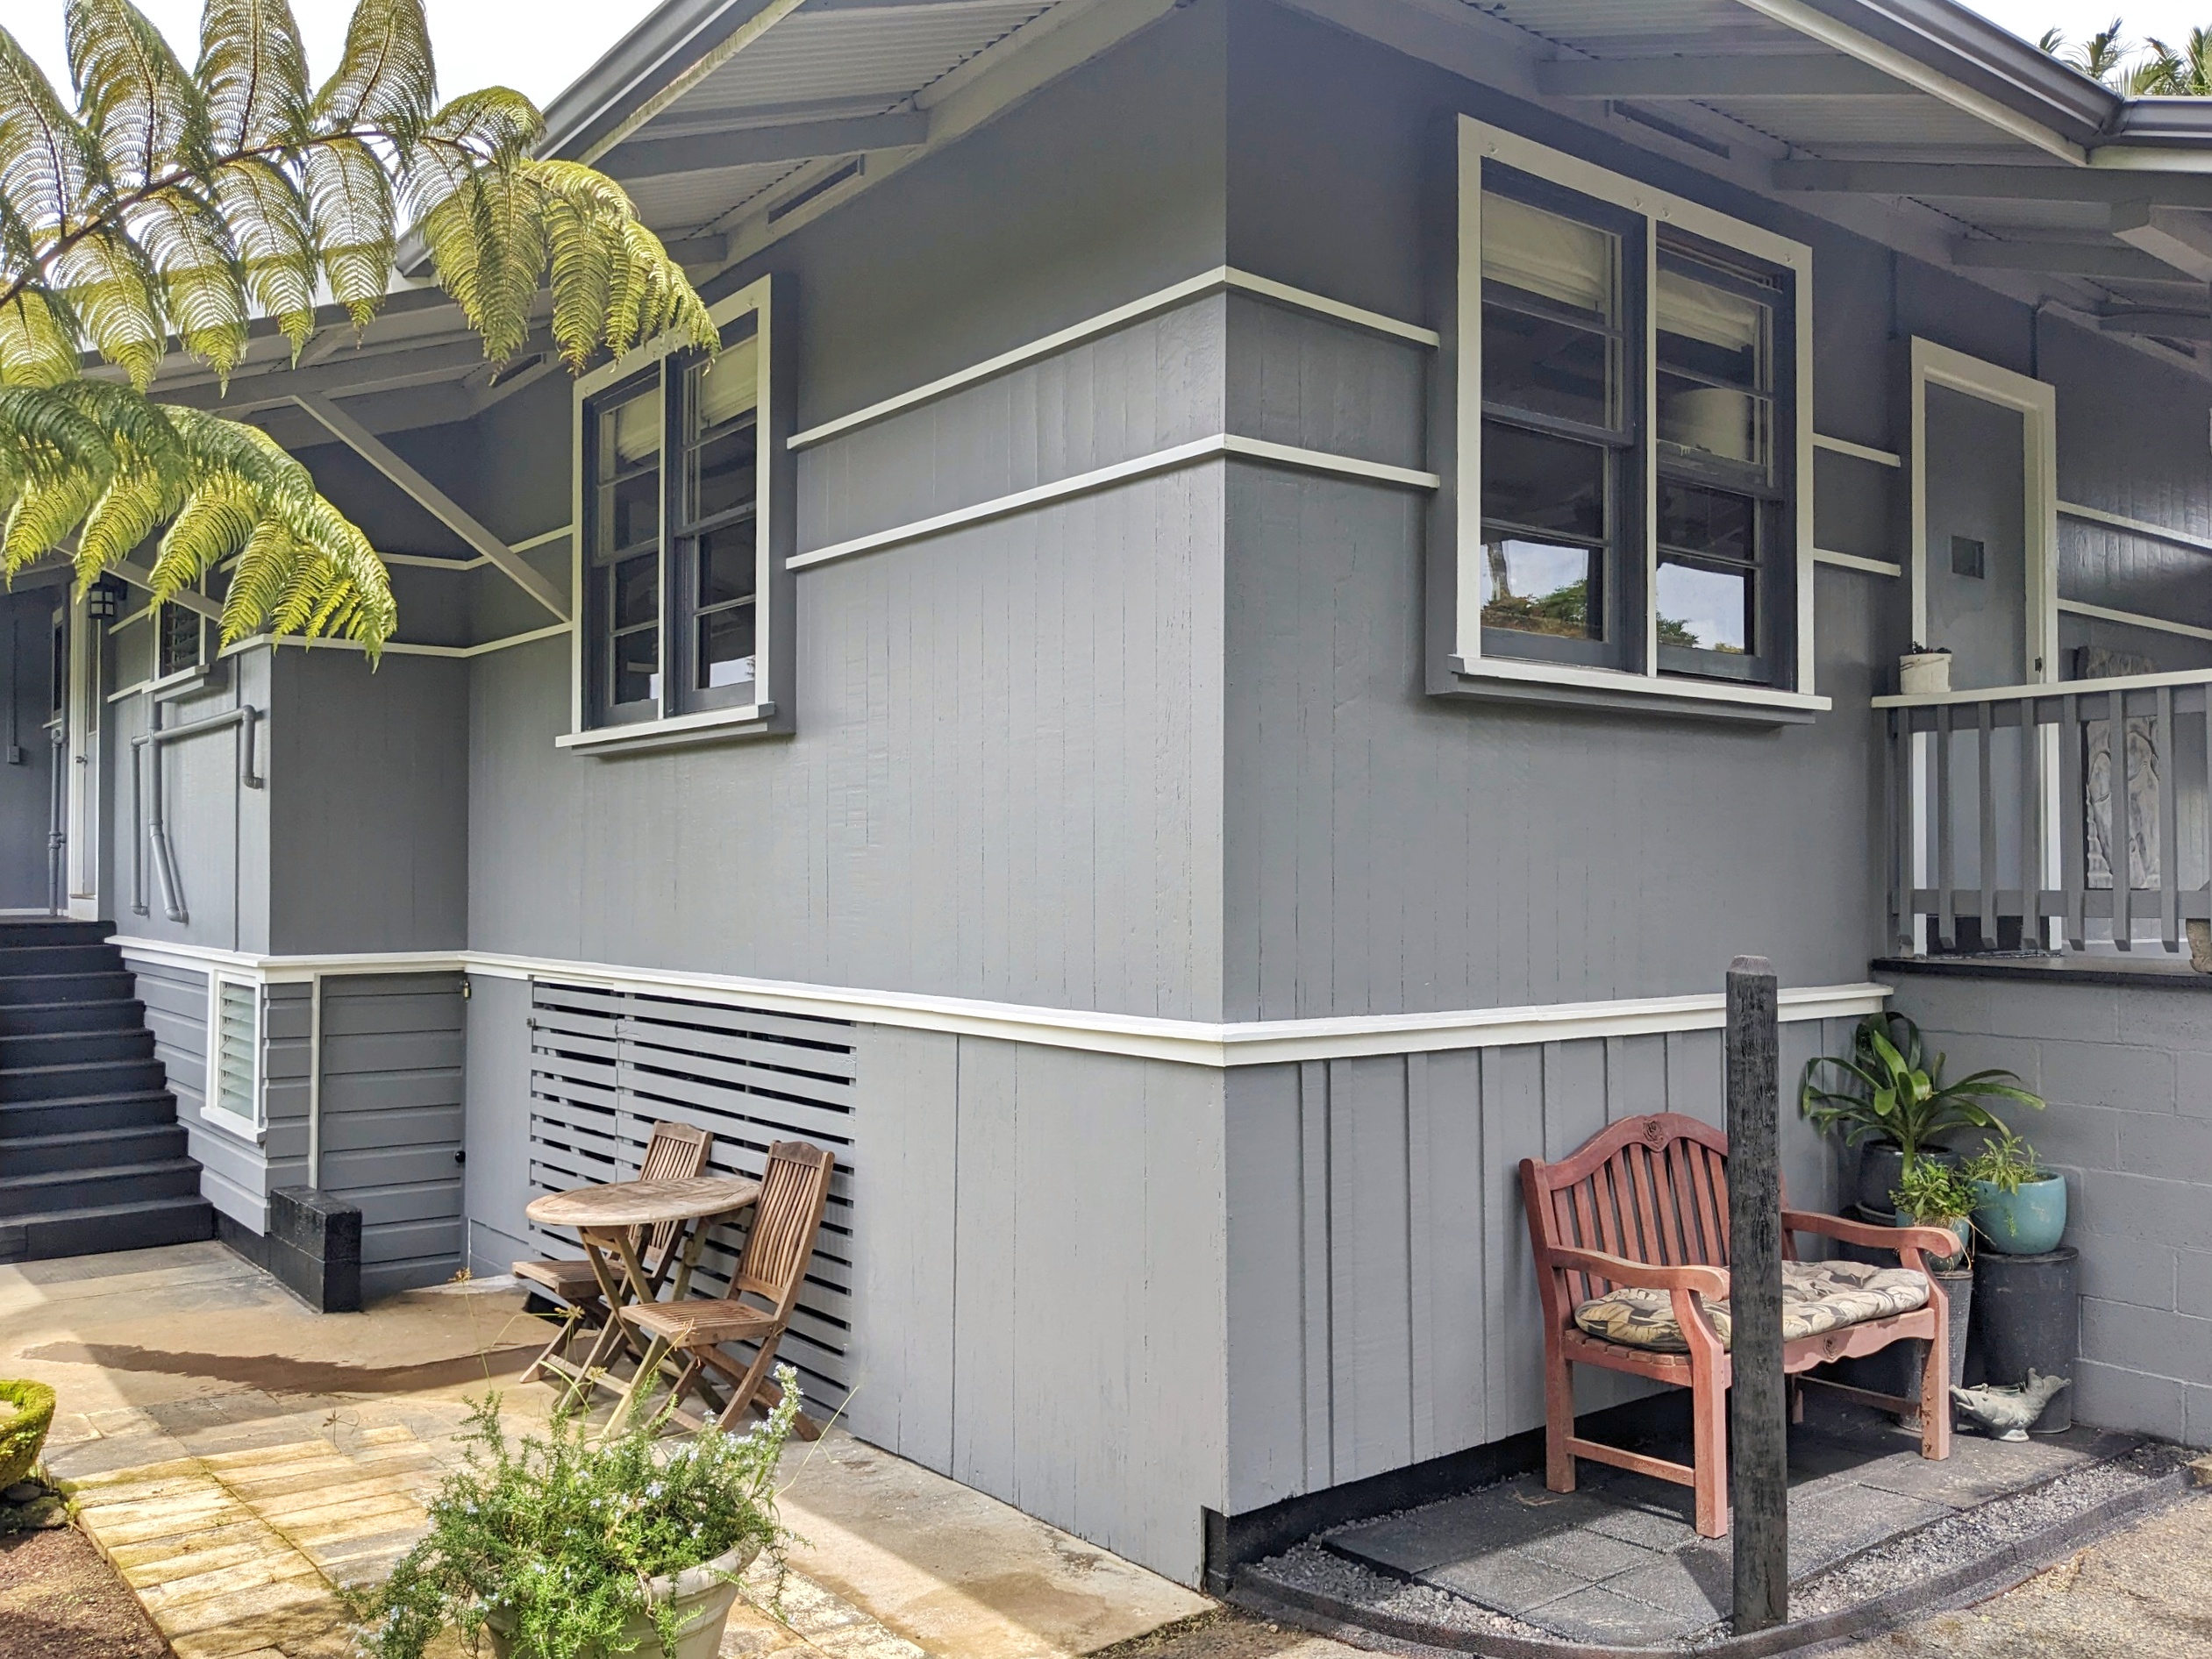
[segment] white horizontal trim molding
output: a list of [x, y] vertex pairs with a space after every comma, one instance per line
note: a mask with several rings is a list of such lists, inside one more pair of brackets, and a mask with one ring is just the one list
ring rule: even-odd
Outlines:
[[1442, 342], [1438, 331], [1226, 266], [1209, 270], [945, 376], [794, 434], [788, 441], [790, 450], [803, 450], [1193, 300], [1225, 291], [1240, 291], [1373, 332], [1434, 349]]
[[[260, 956], [118, 935], [113, 940], [126, 958], [199, 971], [249, 975], [264, 984], [303, 983], [337, 975], [460, 972], [674, 995], [770, 1011], [989, 1038], [1220, 1068], [1723, 1029], [1724, 993], [1413, 1014], [1221, 1023], [1078, 1010], [467, 951], [319, 956]], [[1785, 1022], [1857, 1017], [1884, 1007], [1890, 986], [1862, 983], [1781, 989], [1779, 1018]]]
[[2063, 501], [2057, 502], [2057, 511], [2062, 517], [2097, 523], [2139, 536], [2202, 552], [2212, 552], [2212, 539], [2123, 515]]
[[627, 723], [557, 735], [553, 741], [557, 748], [589, 753], [633, 752], [756, 734], [767, 730], [767, 723], [776, 711], [773, 701], [739, 708], [716, 708], [655, 720]]
[[1441, 479], [1432, 473], [1230, 434], [1220, 433], [852, 539], [798, 553], [788, 560], [788, 568], [796, 571], [907, 543], [974, 524], [1027, 511], [1031, 509], [1220, 458], [1239, 458], [1273, 465], [1422, 490], [1440, 488]]
[[1824, 695], [1780, 690], [1768, 687], [1656, 674], [1647, 674], [1519, 659], [1487, 657], [1453, 659], [1454, 673], [1469, 680], [1487, 680], [1647, 697], [1660, 701], [1692, 701], [1769, 708], [1809, 713], [1825, 712], [1832, 708], [1832, 700]]
[[1815, 432], [1812, 440], [1815, 448], [1887, 467], [1902, 469], [1903, 464], [1902, 456], [1894, 452]]
[[[382, 648], [384, 654], [465, 659], [546, 639], [567, 636], [574, 624], [566, 622], [467, 646], [440, 645], [387, 641]], [[294, 646], [310, 649], [332, 649], [364, 653], [367, 648], [360, 642], [339, 637], [260, 634], [246, 637], [221, 650], [224, 658], [261, 646]]]
[[1944, 693], [1879, 695], [1869, 700], [1873, 708], [1920, 708], [1984, 702], [2042, 701], [2061, 697], [2101, 696], [2113, 692], [2129, 693], [2173, 687], [2212, 686], [2212, 668], [2035, 683], [2007, 687], [1960, 689]]
[[2201, 640], [2212, 641], [2212, 629], [2189, 624], [2080, 601], [2060, 598], [2056, 602], [2057, 609], [2062, 612]]
[[1816, 564], [1891, 578], [1901, 578], [1903, 573], [1902, 564], [1840, 552], [1815, 548], [1812, 557]]

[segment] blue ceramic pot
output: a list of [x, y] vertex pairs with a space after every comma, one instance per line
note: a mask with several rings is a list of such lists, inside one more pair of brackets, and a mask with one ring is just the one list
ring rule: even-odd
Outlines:
[[2067, 1218], [2067, 1188], [2064, 1177], [2052, 1175], [2024, 1184], [2010, 1194], [1991, 1183], [1974, 1182], [1982, 1200], [1972, 1216], [1975, 1227], [1990, 1249], [2005, 1255], [2037, 1255], [2055, 1250], [2059, 1246]]

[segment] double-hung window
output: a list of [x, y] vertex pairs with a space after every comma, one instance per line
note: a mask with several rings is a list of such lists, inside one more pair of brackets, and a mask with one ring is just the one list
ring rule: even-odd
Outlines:
[[587, 748], [722, 734], [767, 725], [778, 709], [771, 671], [780, 671], [775, 548], [770, 534], [779, 459], [771, 417], [767, 283], [760, 283], [710, 309], [722, 337], [717, 353], [656, 343], [587, 378], [578, 388], [578, 585], [582, 612], [576, 657], [576, 728], [562, 744]]
[[1554, 699], [1580, 687], [1674, 706], [1748, 702], [1820, 707], [1810, 693], [1809, 447], [1804, 309], [1810, 253], [1801, 245], [1470, 119], [1462, 119], [1458, 530], [1448, 688]]

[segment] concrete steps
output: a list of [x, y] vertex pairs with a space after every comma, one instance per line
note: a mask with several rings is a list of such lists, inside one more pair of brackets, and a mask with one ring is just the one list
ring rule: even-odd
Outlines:
[[41, 1259], [203, 1240], [214, 1235], [213, 1212], [199, 1193], [200, 1166], [186, 1154], [186, 1139], [131, 976], [103, 922], [11, 919], [0, 922], [0, 1262]]

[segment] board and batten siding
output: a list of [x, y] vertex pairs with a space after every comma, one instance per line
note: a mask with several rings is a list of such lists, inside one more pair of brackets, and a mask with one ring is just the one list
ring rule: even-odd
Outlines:
[[[1228, 1513], [1232, 1514], [1506, 1438], [1544, 1422], [1540, 1303], [1517, 1181], [1521, 1158], [1562, 1159], [1614, 1121], [1662, 1110], [1724, 1122], [1721, 1032], [1706, 1030], [1235, 1069], [1226, 1074]], [[1793, 1203], [1831, 1209], [1836, 1190], [1834, 1150], [1795, 1111], [1794, 1084], [1807, 1059], [1849, 1043], [1850, 1021], [1782, 1025], [1783, 1176]], [[1593, 1411], [1651, 1391], [1633, 1380], [1580, 1368], [1578, 1406]]]
[[[362, 1285], [365, 1298], [447, 1280], [464, 1265], [462, 1200], [464, 1008], [460, 975], [443, 974], [330, 976], [322, 982], [319, 1186], [362, 1210]], [[288, 1034], [296, 1006], [303, 1047], [308, 986], [269, 986], [273, 1029], [282, 1008]], [[308, 1075], [303, 1053], [296, 1075]]]

